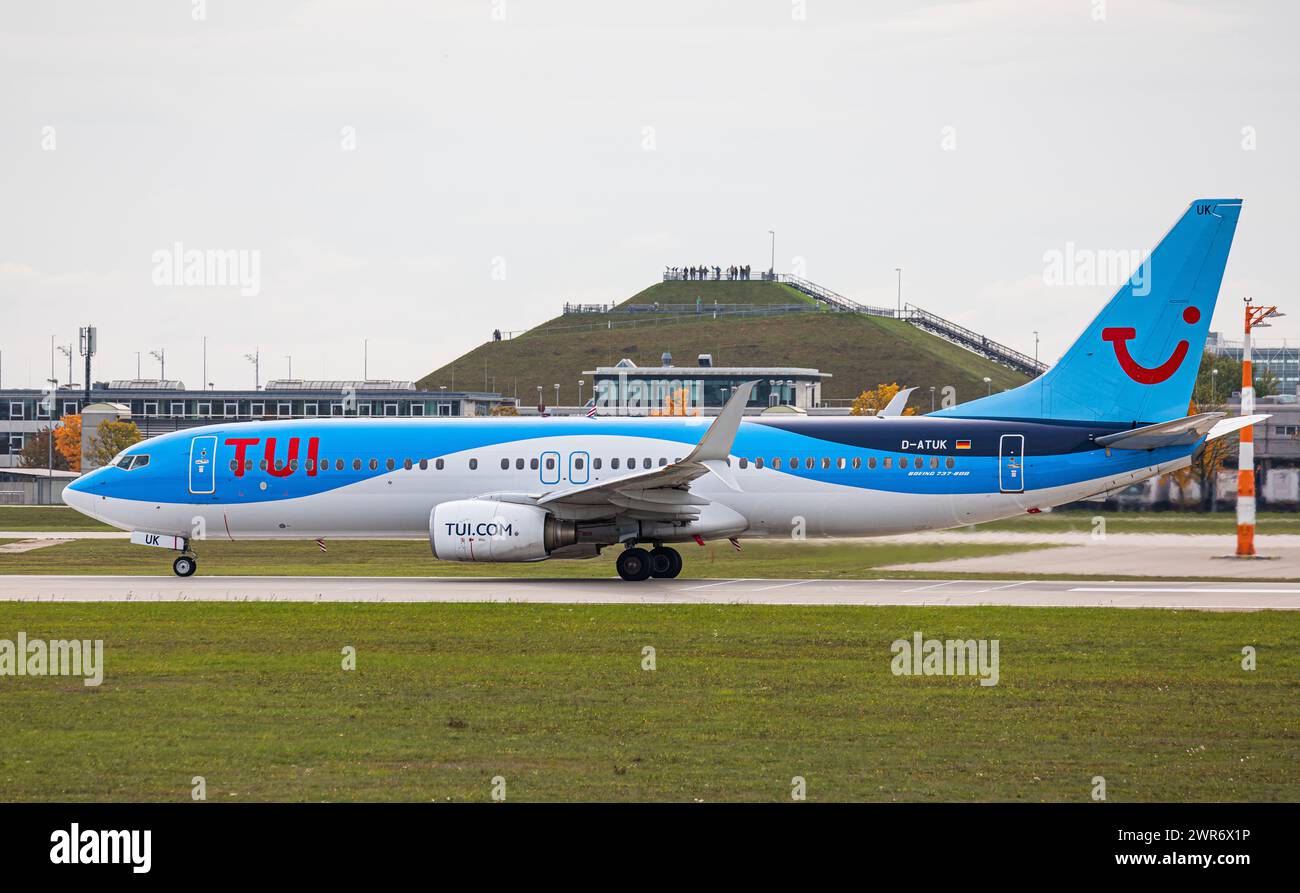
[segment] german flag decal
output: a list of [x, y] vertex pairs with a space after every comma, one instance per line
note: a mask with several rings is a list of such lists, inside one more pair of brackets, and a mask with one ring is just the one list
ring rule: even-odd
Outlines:
[[959, 450], [967, 450], [971, 449], [971, 441], [968, 439], [958, 439], [955, 443], [955, 448]]

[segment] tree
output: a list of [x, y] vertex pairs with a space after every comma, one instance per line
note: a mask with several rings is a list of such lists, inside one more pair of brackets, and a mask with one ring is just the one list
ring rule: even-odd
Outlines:
[[[50, 450], [50, 428], [45, 428], [28, 438], [19, 456], [19, 467], [25, 468], [44, 469], [48, 468], [51, 457]], [[56, 448], [52, 453], [53, 469], [58, 470], [69, 470], [68, 462], [62, 453]]]
[[[1228, 356], [1216, 354], [1207, 351], [1203, 355], [1194, 388], [1192, 398], [1195, 403], [1203, 407], [1226, 404], [1233, 393], [1240, 391], [1242, 379], [1242, 363]], [[1256, 368], [1254, 376], [1255, 393], [1257, 397], [1270, 396], [1276, 392], [1277, 378], [1270, 373]]]
[[[1189, 466], [1170, 473], [1166, 477], [1178, 488], [1179, 494], [1178, 504], [1182, 508], [1186, 503], [1186, 491], [1191, 482], [1196, 482], [1200, 489], [1200, 503], [1202, 509], [1208, 509], [1212, 502], [1219, 472], [1223, 469], [1233, 453], [1229, 438], [1222, 437], [1215, 440], [1204, 443], [1192, 457]], [[1189, 407], [1188, 415], [1195, 415], [1200, 411], [1196, 402], [1192, 401]]]
[[514, 405], [502, 403], [496, 406], [490, 411], [490, 415], [495, 416], [518, 416], [518, 410]]
[[[874, 390], [864, 391], [855, 399], [850, 412], [851, 415], [874, 415], [883, 410], [900, 390], [900, 386], [896, 382], [889, 384], [880, 384]], [[916, 408], [908, 407], [903, 410], [903, 415], [917, 415]]]
[[70, 470], [80, 472], [82, 463], [81, 448], [81, 415], [64, 415], [61, 420], [63, 425], [55, 431], [55, 448], [64, 458]]
[[93, 466], [98, 467], [108, 464], [118, 453], [143, 439], [138, 428], [132, 421], [105, 421], [100, 425], [98, 430], [89, 442], [86, 457]]

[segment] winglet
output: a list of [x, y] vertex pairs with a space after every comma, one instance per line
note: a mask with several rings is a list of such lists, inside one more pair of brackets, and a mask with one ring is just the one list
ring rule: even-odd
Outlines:
[[744, 409], [757, 382], [753, 381], [737, 385], [731, 397], [709, 427], [700, 441], [684, 461], [703, 463], [707, 460], [726, 460], [729, 456], [743, 416]]
[[877, 413], [876, 417], [881, 418], [899, 417], [902, 416], [907, 402], [912, 392], [917, 389], [914, 387], [908, 387], [898, 391], [883, 410]]

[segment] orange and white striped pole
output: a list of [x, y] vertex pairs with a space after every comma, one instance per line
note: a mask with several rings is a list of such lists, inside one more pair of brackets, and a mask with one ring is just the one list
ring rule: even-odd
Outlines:
[[[1236, 557], [1251, 558], [1256, 556], [1254, 543], [1256, 519], [1256, 495], [1254, 465], [1253, 425], [1240, 430], [1237, 514], [1237, 544]], [[1269, 325], [1263, 321], [1278, 314], [1275, 307], [1253, 307], [1250, 298], [1246, 298], [1242, 367], [1241, 413], [1243, 417], [1254, 414], [1255, 402], [1252, 367], [1251, 336], [1253, 328]]]

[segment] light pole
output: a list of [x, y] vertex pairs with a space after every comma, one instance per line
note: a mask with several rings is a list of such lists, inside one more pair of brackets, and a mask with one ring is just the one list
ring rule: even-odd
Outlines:
[[986, 376], [987, 377], [983, 377], [983, 382], [986, 383], [987, 389], [987, 395], [991, 395], [991, 378]]
[[1217, 405], [1217, 377], [1219, 373], [1219, 368], [1216, 366], [1211, 369], [1211, 381], [1212, 385], [1211, 402], [1212, 405]]
[[935, 410], [935, 386], [929, 386], [929, 391], [930, 391], [932, 407], [931, 408], [932, 414]]
[[1034, 329], [1035, 343], [1035, 352], [1034, 357], [1035, 365], [1039, 364], [1038, 363], [1039, 349], [1039, 331]]
[[902, 319], [901, 304], [901, 267], [896, 267], [895, 269], [897, 276], [897, 312], [898, 318]]
[[292, 355], [284, 355], [288, 362], [288, 379], [293, 381], [292, 370]]
[[538, 404], [539, 412], [541, 411], [544, 405], [543, 396], [543, 386], [539, 385], [536, 387], [538, 394]]
[[254, 354], [245, 354], [245, 359], [254, 365], [255, 373], [255, 390], [260, 390], [260, 348], [255, 348]]
[[150, 351], [151, 356], [160, 362], [160, 381], [165, 380], [165, 351], [164, 347], [159, 349]]
[[560, 387], [561, 387], [559, 383], [555, 383], [553, 387], [554, 387], [555, 391], [555, 406], [559, 407], [560, 401]]
[[580, 407], [583, 405], [582, 398], [583, 389], [585, 384], [585, 380], [580, 379], [578, 382], [578, 406]]
[[71, 383], [73, 375], [72, 370], [72, 364], [73, 346], [70, 344], [66, 346], [62, 345], [58, 345], [57, 349], [67, 357], [68, 361], [69, 374], [67, 380], [70, 385]]
[[[1256, 518], [1253, 424], [1240, 429], [1239, 436], [1238, 498], [1236, 507], [1237, 533], [1237, 547], [1235, 555], [1239, 558], [1256, 558], [1254, 542]], [[1251, 335], [1254, 328], [1269, 327], [1268, 319], [1282, 316], [1275, 307], [1254, 307], [1252, 297], [1243, 298], [1245, 304], [1243, 349], [1242, 356], [1242, 385], [1240, 411], [1243, 417], [1253, 415], [1255, 406], [1252, 367], [1252, 348]]]
[[55, 425], [53, 406], [53, 396], [57, 389], [57, 380], [49, 377], [48, 381], [51, 404], [49, 411], [50, 425], [47, 431], [48, 476], [47, 489], [47, 498], [51, 504], [53, 500], [52, 471], [52, 460]]
[[775, 234], [774, 230], [768, 230], [771, 237], [771, 260], [769, 274], [773, 279], [775, 275], [774, 261], [775, 251]]
[[140, 351], [136, 351], [135, 353], [137, 357], [137, 381], [141, 380], [141, 358], [142, 354]]

